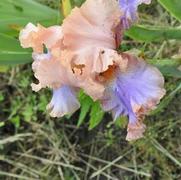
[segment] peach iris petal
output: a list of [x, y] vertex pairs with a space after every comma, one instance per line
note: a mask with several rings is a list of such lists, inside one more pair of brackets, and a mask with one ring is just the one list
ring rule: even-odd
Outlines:
[[33, 84], [33, 90], [36, 91], [41, 90], [39, 89], [47, 87], [55, 89], [60, 87], [60, 86], [68, 81], [67, 78], [66, 73], [67, 73], [65, 68], [61, 65], [61, 61], [57, 60], [52, 58], [51, 55], [39, 54], [34, 54], [33, 56], [35, 61], [33, 62], [32, 67], [34, 72], [34, 76], [39, 80], [39, 84], [37, 85]]
[[71, 13], [64, 21], [62, 26], [64, 37], [64, 45], [70, 49], [73, 50], [78, 50], [83, 48], [92, 47], [102, 47], [106, 48], [115, 49], [115, 36], [114, 29], [117, 25], [119, 22], [120, 12], [118, 4], [119, 3], [115, 0], [88, 0], [80, 7], [82, 8], [74, 8]]
[[83, 73], [87, 74], [88, 76], [88, 72], [91, 73], [100, 73], [106, 71], [110, 65], [116, 64], [122, 68], [124, 68], [124, 70], [127, 66], [127, 64], [125, 60], [123, 60], [122, 56], [120, 56], [117, 52], [117, 51], [111, 49], [107, 49], [103, 47], [92, 47], [90, 48], [86, 48], [78, 51], [70, 52], [72, 51], [67, 52], [67, 54], [64, 59], [68, 56], [72, 58], [67, 58], [64, 62], [71, 64], [80, 65], [84, 65], [85, 67]]
[[38, 24], [38, 26], [33, 25], [32, 23], [28, 23], [26, 27], [22, 30], [21, 31], [19, 37], [21, 44], [22, 47], [27, 48], [33, 48], [33, 51], [38, 53], [42, 53], [43, 51], [43, 45], [44, 45], [48, 48], [53, 48], [53, 46], [60, 46], [62, 42], [61, 43], [62, 39], [63, 36], [61, 26], [54, 26], [47, 28], [44, 27]]
[[80, 82], [79, 86], [84, 90], [84, 91], [87, 95], [91, 96], [94, 101], [99, 100], [101, 98], [102, 98], [105, 88], [104, 85], [95, 80], [94, 81], [95, 77], [94, 78], [90, 77], [88, 77], [84, 80], [86, 81]]
[[119, 23], [120, 19], [120, 12], [117, 0], [88, 0], [79, 8], [74, 8], [71, 13], [64, 21], [62, 26], [63, 34], [64, 34], [63, 43], [68, 50], [75, 54], [76, 58], [70, 59], [70, 64], [73, 60], [76, 65], [84, 64], [87, 68], [92, 70], [92, 72], [102, 72], [106, 70], [108, 66], [113, 64], [113, 59], [115, 59], [115, 56], [118, 56], [116, 51], [113, 50], [116, 49], [116, 42], [115, 37], [116, 39], [115, 30]]
[[[116, 48], [114, 27], [118, 26], [120, 14], [118, 3], [116, 0], [109, 0], [105, 1], [101, 0], [87, 0], [82, 6], [81, 8], [74, 8], [70, 16], [65, 19], [62, 28], [55, 27], [45, 28], [39, 25], [37, 27], [30, 24], [20, 33], [20, 40], [25, 44], [24, 47], [33, 47], [35, 52], [42, 52], [43, 43], [47, 47], [52, 56], [52, 60], [49, 62], [34, 62], [32, 66], [36, 66], [35, 76], [41, 83], [37, 86], [34, 85], [34, 89], [40, 89], [40, 87], [57, 87], [61, 83], [57, 79], [59, 75], [54, 78], [57, 80], [53, 80], [53, 76], [59, 73], [57, 69], [54, 73], [49, 67], [57, 66], [61, 65], [70, 72], [66, 75], [68, 75], [71, 82], [76, 78], [76, 85], [74, 85], [84, 89], [86, 93], [93, 97], [96, 100], [102, 96], [104, 88], [104, 86], [95, 79], [97, 73], [105, 72], [109, 66], [118, 63], [122, 66], [126, 66], [124, 62], [122, 65], [122, 60], [115, 50], [111, 50]], [[73, 70], [73, 76], [70, 71]], [[26, 32], [27, 36], [23, 36]], [[34, 29], [30, 28], [32, 25]], [[58, 59], [61, 61], [54, 61]], [[99, 11], [96, 10], [98, 7]]]
[[20, 31], [19, 38], [21, 45], [24, 48], [28, 48], [32, 47], [33, 49], [34, 50], [39, 52], [39, 50], [40, 52], [42, 48], [41, 45], [36, 43], [35, 40], [35, 34], [39, 33], [38, 32], [38, 29], [34, 24], [30, 23], [28, 23], [25, 28]]
[[141, 122], [137, 122], [139, 123], [132, 125], [134, 124], [129, 124], [127, 129], [127, 133], [126, 140], [129, 141], [133, 141], [139, 139], [143, 137], [143, 133], [145, 132], [146, 128], [146, 126]]
[[[67, 64], [71, 64], [71, 67], [78, 81], [76, 82], [79, 87], [83, 89], [90, 96], [95, 100], [96, 100], [100, 99], [103, 95], [105, 89], [105, 85], [101, 82], [106, 81], [108, 81], [105, 79], [101, 80], [99, 74], [107, 71], [109, 67], [114, 65], [120, 68], [121, 71], [125, 71], [127, 66], [127, 60], [122, 58], [121, 54], [120, 56], [116, 51], [110, 49], [98, 48], [86, 48], [88, 49], [83, 49], [80, 53], [80, 51], [75, 53], [74, 51], [71, 55], [71, 52], [66, 51], [62, 53], [62, 58], [64, 58], [63, 63]], [[110, 77], [108, 76], [105, 78], [111, 78], [111, 74]], [[94, 54], [91, 52], [95, 52]], [[71, 62], [67, 61], [71, 60]]]

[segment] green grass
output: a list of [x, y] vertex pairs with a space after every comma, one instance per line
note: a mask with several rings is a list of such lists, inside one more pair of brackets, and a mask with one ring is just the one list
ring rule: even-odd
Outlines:
[[[126, 124], [124, 119], [120, 122], [113, 123], [110, 115], [106, 114], [100, 125], [89, 132], [88, 125], [89, 115], [86, 116], [84, 122], [79, 128], [76, 126], [78, 121], [80, 112], [76, 112], [71, 118], [65, 117], [61, 119], [51, 119], [45, 109], [47, 104], [51, 97], [51, 92], [48, 90], [44, 90], [38, 93], [31, 92], [30, 83], [34, 80], [30, 65], [12, 67], [5, 73], [0, 74], [0, 155], [0, 179], [7, 180], [21, 179], [34, 180], [61, 180], [72, 180], [76, 179], [85, 180], [94, 179], [102, 180], [106, 179], [121, 180], [147, 180], [151, 179], [168, 180], [177, 180], [181, 179], [181, 114], [181, 92], [173, 93], [181, 82], [178, 78], [166, 78], [167, 99], [162, 101], [162, 105], [159, 110], [153, 113], [144, 120], [148, 127], [144, 138], [135, 142], [129, 143], [125, 140], [126, 131], [125, 126]], [[179, 55], [180, 42], [175, 40], [165, 41], [154, 43], [139, 43], [127, 38], [123, 42], [122, 48], [126, 50], [136, 48], [141, 56], [143, 51], [146, 58], [166, 58]], [[155, 0], [150, 8], [141, 7], [141, 22], [149, 24], [174, 26], [180, 23], [170, 16]], [[57, 0], [47, 0], [46, 3], [52, 7], [57, 8]]]

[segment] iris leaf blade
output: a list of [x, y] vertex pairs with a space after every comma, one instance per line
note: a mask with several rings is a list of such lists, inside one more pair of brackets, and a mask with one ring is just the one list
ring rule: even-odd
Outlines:
[[181, 28], [179, 27], [154, 27], [142, 25], [138, 25], [134, 26], [127, 31], [126, 30], [126, 35], [129, 37], [138, 41], [147, 42], [157, 42], [163, 40], [174, 39], [181, 40]]
[[170, 14], [178, 20], [181, 20], [181, 1], [179, 0], [158, 0], [159, 3], [169, 12], [170, 12]]
[[32, 58], [31, 57], [31, 51], [26, 49], [21, 48], [19, 41], [9, 36], [2, 34], [0, 34], [0, 65], [5, 65], [20, 64], [30, 62]]

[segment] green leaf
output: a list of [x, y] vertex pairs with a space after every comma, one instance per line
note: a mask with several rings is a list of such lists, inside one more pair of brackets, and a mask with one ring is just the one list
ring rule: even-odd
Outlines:
[[11, 18], [1, 19], [0, 20], [0, 25], [1, 23], [0, 30], [1, 33], [13, 36], [18, 36], [20, 30], [29, 22], [36, 24], [39, 23], [44, 25], [45, 26], [49, 26], [53, 24], [53, 19], [41, 19], [37, 20], [35, 17], [35, 19], [31, 18], [18, 17], [14, 18], [15, 17], [9, 17]]
[[55, 19], [57, 22], [57, 19], [59, 15], [58, 11], [52, 9], [47, 6], [43, 5], [32, 0], [1, 0], [0, 3], [0, 18], [1, 20], [2, 18], [1, 16], [6, 15], [8, 15], [12, 17], [25, 17], [33, 19], [34, 18], [38, 20], [39, 19]]
[[20, 126], [20, 117], [18, 116], [14, 116], [16, 117], [12, 117], [10, 121], [13, 123], [16, 128], [19, 128]]
[[81, 92], [79, 100], [81, 105], [81, 108], [79, 117], [77, 125], [79, 127], [85, 120], [85, 118], [94, 102], [93, 101], [90, 97]]
[[136, 25], [138, 26], [134, 26], [127, 31], [126, 30], [126, 35], [133, 39], [138, 40], [136, 41], [141, 41], [148, 42], [164, 40], [171, 39], [176, 39], [181, 40], [181, 28], [179, 27], [171, 28], [173, 27], [156, 27], [141, 25]]
[[24, 26], [29, 22], [31, 22], [35, 24], [40, 23], [45, 26], [48, 26], [60, 23], [60, 19], [61, 19], [59, 15], [60, 14], [58, 10], [54, 10], [44, 5], [38, 3], [32, 0], [16, 0], [18, 1], [10, 0], [1, 0], [0, 3], [0, 32], [3, 33], [10, 35], [17, 36], [20, 29]]
[[0, 3], [0, 65], [3, 64], [3, 65], [12, 64], [20, 64], [30, 62], [32, 58], [31, 57], [31, 51], [29, 50], [22, 49], [19, 44], [18, 40], [14, 39], [9, 36], [12, 36], [17, 37], [21, 28], [27, 24], [29, 22], [35, 23], [40, 23], [45, 26], [48, 26], [53, 25], [59, 23], [60, 19], [60, 14], [58, 10], [54, 10], [33, 0], [1, 0]]
[[179, 78], [181, 78], [181, 70], [180, 72], [179, 67], [181, 64], [181, 60], [179, 59], [151, 59], [153, 60], [148, 60], [149, 63], [154, 65], [155, 66], [161, 71], [164, 76]]
[[102, 110], [100, 105], [99, 102], [95, 102], [92, 107], [91, 109], [90, 116], [89, 126], [89, 130], [91, 130], [97, 126], [101, 121], [103, 118], [104, 114], [103, 110]]
[[181, 20], [181, 1], [179, 0], [158, 0], [158, 1], [165, 9], [171, 13], [171, 15], [175, 17], [176, 19]]
[[22, 49], [20, 45], [19, 41], [11, 37], [6, 35], [0, 34], [0, 65], [6, 65], [21, 64], [25, 63], [30, 62], [32, 58], [31, 57], [31, 51], [30, 51], [26, 49]]

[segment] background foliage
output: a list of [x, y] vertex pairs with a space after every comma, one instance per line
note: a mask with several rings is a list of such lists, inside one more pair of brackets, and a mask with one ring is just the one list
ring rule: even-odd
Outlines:
[[[0, 0], [0, 77], [1, 81], [0, 88], [0, 169], [0, 179], [7, 179], [85, 179], [176, 179], [181, 179], [181, 140], [180, 142], [181, 134], [181, 79], [181, 54], [180, 50], [181, 40], [181, 0], [163, 0], [153, 1], [151, 6], [140, 6], [140, 21], [135, 26], [125, 33], [125, 38], [119, 50], [129, 51], [142, 57], [150, 63], [158, 67], [164, 75], [166, 79], [166, 84], [167, 94], [159, 106], [146, 120], [148, 127], [145, 138], [133, 143], [129, 143], [124, 140], [125, 134], [126, 118], [121, 118], [114, 122], [109, 114], [104, 114], [101, 109], [99, 103], [93, 101], [80, 91], [79, 98], [82, 106], [80, 110], [73, 115], [67, 116], [61, 119], [51, 119], [45, 111], [45, 107], [50, 97], [50, 91], [44, 90], [37, 94], [33, 93], [30, 89], [30, 84], [33, 80], [30, 63], [31, 61], [31, 50], [25, 50], [21, 48], [17, 39], [20, 29], [29, 22], [40, 23], [47, 26], [61, 23], [63, 18], [62, 8], [67, 8], [66, 13], [69, 11], [70, 4], [62, 4], [57, 0]], [[71, 1], [71, 6], [80, 5], [83, 1], [77, 0]]]

